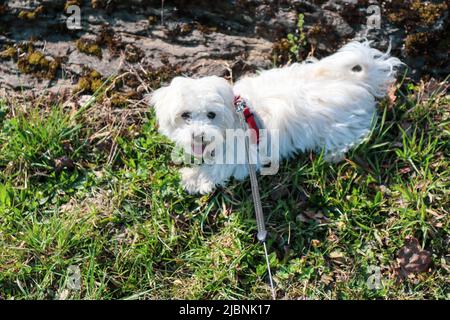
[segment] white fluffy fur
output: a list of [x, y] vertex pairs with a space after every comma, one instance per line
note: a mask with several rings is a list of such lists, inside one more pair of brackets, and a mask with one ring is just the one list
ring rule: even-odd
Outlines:
[[[324, 150], [325, 157], [330, 160], [338, 159], [353, 146], [361, 141], [369, 133], [376, 106], [376, 98], [384, 97], [390, 84], [395, 80], [395, 67], [401, 64], [400, 60], [370, 47], [368, 43], [351, 42], [334, 54], [321, 60], [312, 60], [291, 66], [264, 71], [255, 76], [242, 78], [232, 88], [226, 80], [214, 76], [197, 79], [178, 77], [173, 80], [170, 85], [154, 92], [150, 102], [155, 106], [160, 132], [192, 152], [191, 137], [224, 134], [225, 129], [240, 128], [233, 104], [233, 96], [239, 94], [245, 99], [262, 124], [264, 129], [278, 129], [280, 137], [279, 149], [281, 158], [286, 158], [298, 152], [309, 150], [319, 151]], [[217, 185], [224, 185], [231, 177], [242, 179], [248, 175], [244, 165], [203, 165], [182, 169], [182, 184], [189, 193], [210, 193]], [[188, 122], [181, 117], [184, 112], [190, 112], [192, 117]], [[211, 120], [206, 115], [211, 111], [216, 113], [216, 118]]]

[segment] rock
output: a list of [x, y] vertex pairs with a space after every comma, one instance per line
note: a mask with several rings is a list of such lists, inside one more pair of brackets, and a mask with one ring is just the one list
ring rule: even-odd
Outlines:
[[339, 36], [343, 38], [347, 38], [351, 36], [354, 32], [354, 31], [344, 19], [338, 14], [334, 12], [327, 10], [323, 10], [322, 13], [326, 24], [332, 26], [335, 31], [338, 35]]
[[[39, 92], [46, 88], [55, 93], [61, 88], [74, 87], [87, 69], [99, 72], [103, 78], [119, 72], [143, 68], [149, 77], [156, 77], [160, 68], [173, 68], [173, 72], [157, 81], [152, 81], [152, 85], [160, 85], [178, 73], [199, 76], [214, 74], [229, 77], [231, 69], [234, 78], [273, 66], [273, 45], [290, 33], [296, 34], [298, 14], [303, 13], [305, 18], [304, 29], [308, 43], [300, 56], [301, 60], [313, 49], [317, 57], [327, 56], [349, 40], [368, 38], [377, 47], [385, 51], [391, 43], [393, 54], [398, 56], [410, 66], [412, 77], [432, 76], [443, 79], [448, 73], [448, 54], [445, 43], [449, 26], [448, 8], [443, 0], [435, 1], [433, 5], [424, 8], [415, 0], [408, 0], [409, 5], [401, 1], [385, 2], [381, 8], [381, 29], [370, 29], [366, 21], [371, 16], [367, 9], [372, 3], [377, 6], [376, 1], [348, 0], [311, 1], [301, 0], [267, 1], [243, 1], [228, 0], [213, 2], [202, 0], [190, 1], [166, 0], [161, 12], [161, 1], [153, 0], [106, 1], [93, 8], [91, 0], [80, 1], [82, 30], [68, 30], [66, 26], [67, 16], [64, 11], [65, 0], [11, 0], [0, 11], [0, 52], [12, 47], [30, 46], [39, 51], [51, 60], [60, 61], [60, 67], [54, 79], [42, 79], [35, 75], [21, 74], [14, 58], [0, 60], [0, 88], [7, 90], [18, 90], [25, 89]], [[89, 40], [100, 48], [101, 55], [91, 55], [77, 49], [77, 42], [80, 38]], [[422, 32], [425, 36], [414, 38], [414, 32]], [[425, 53], [421, 48], [430, 48]], [[410, 41], [405, 43], [408, 36]]]
[[92, 95], [83, 95], [81, 96], [80, 96], [77, 102], [80, 107], [81, 105], [81, 107], [85, 105], [92, 99]]

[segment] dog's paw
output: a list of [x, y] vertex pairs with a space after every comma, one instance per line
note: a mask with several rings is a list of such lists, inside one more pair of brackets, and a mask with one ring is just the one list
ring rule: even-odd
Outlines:
[[198, 193], [203, 194], [207, 194], [212, 193], [216, 188], [216, 186], [213, 182], [205, 180], [206, 181], [203, 181], [199, 184]]
[[181, 176], [181, 183], [184, 189], [190, 194], [205, 194], [210, 193], [215, 190], [215, 184], [210, 180], [206, 178], [198, 168], [183, 168], [180, 170]]
[[196, 193], [196, 190], [198, 190], [198, 181], [197, 183], [198, 175], [198, 169], [190, 168], [183, 168], [180, 170], [181, 178], [181, 183], [183, 187], [187, 192], [191, 194]]

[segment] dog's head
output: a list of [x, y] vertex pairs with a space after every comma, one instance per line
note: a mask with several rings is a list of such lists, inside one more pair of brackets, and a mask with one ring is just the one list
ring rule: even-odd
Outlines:
[[225, 130], [233, 127], [235, 121], [233, 101], [233, 93], [231, 85], [224, 79], [216, 76], [211, 76], [198, 79], [193, 79], [182, 77], [177, 77], [173, 79], [169, 86], [158, 89], [151, 95], [151, 103], [155, 108], [157, 118], [160, 132], [179, 145], [183, 147], [185, 151], [196, 156], [202, 155], [206, 145], [215, 137], [219, 137], [223, 138], [225, 134]]

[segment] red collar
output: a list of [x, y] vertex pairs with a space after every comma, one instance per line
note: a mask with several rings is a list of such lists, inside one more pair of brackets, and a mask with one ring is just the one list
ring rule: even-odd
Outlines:
[[255, 119], [254, 113], [252, 112], [251, 111], [246, 102], [240, 95], [238, 95], [234, 97], [234, 105], [236, 109], [241, 109], [245, 118], [245, 120], [249, 128], [250, 129], [255, 131], [256, 135], [256, 143], [259, 144], [259, 129]]

